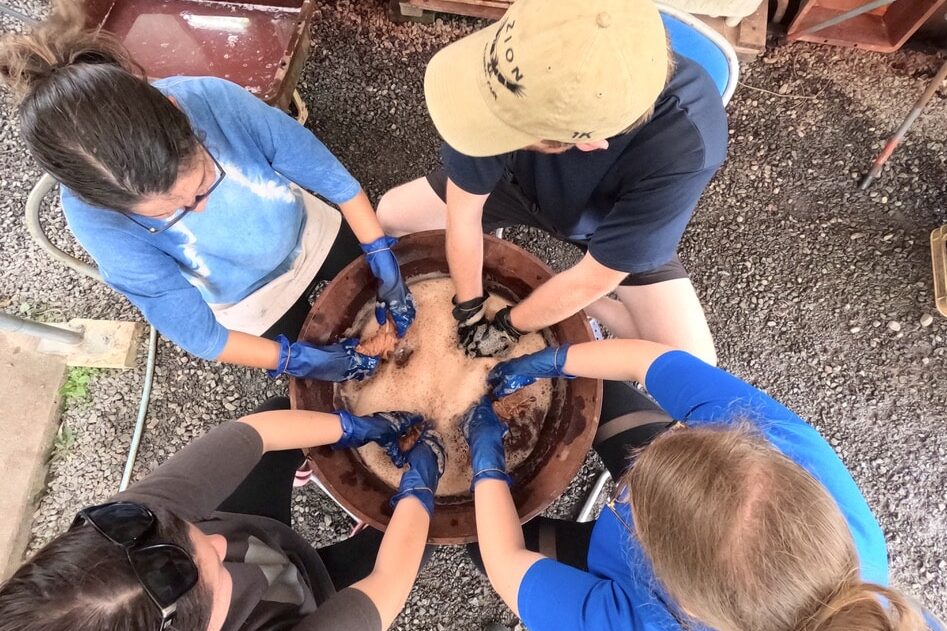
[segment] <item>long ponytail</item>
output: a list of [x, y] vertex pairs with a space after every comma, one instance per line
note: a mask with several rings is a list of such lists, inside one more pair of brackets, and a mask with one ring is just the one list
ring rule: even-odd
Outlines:
[[191, 165], [200, 145], [185, 114], [146, 80], [145, 73], [115, 36], [86, 26], [83, 11], [74, 0], [55, 0], [50, 17], [26, 34], [9, 34], [0, 41], [0, 79], [18, 100], [20, 132], [37, 163], [91, 205], [126, 212], [150, 196], [168, 193], [181, 171]]
[[140, 78], [145, 78], [145, 70], [133, 60], [121, 43], [113, 36], [97, 29], [86, 28], [84, 15], [80, 6], [73, 1], [55, 0], [49, 18], [35, 27], [28, 35], [10, 34], [0, 40], [0, 79], [20, 103], [59, 70], [77, 64], [99, 64], [112, 65]]

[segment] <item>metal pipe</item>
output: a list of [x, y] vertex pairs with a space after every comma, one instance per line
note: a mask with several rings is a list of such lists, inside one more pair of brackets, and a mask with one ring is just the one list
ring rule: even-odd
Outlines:
[[911, 127], [923, 111], [937, 90], [947, 77], [947, 62], [946, 60], [924, 92], [915, 103], [912, 109], [893, 135], [889, 139], [883, 149], [875, 159], [869, 171], [859, 183], [859, 190], [866, 190], [871, 184], [876, 179], [881, 175], [884, 165], [894, 152], [904, 138]]
[[82, 342], [83, 338], [82, 332], [52, 326], [0, 312], [0, 330], [19, 333], [67, 345], [76, 345]]
[[56, 186], [57, 182], [50, 174], [44, 173], [40, 180], [35, 184], [26, 201], [25, 216], [28, 229], [34, 240], [41, 247], [54, 259], [75, 270], [81, 274], [93, 279], [104, 282], [102, 276], [96, 268], [68, 254], [57, 247], [48, 239], [42, 227], [39, 216], [44, 197]]
[[[29, 232], [38, 245], [53, 258], [83, 275], [104, 283], [103, 278], [96, 268], [68, 255], [50, 242], [43, 229], [39, 219], [40, 211], [44, 197], [56, 186], [57, 182], [50, 174], [45, 173], [34, 186], [27, 199], [25, 216]], [[129, 484], [139, 449], [151, 394], [156, 362], [157, 340], [157, 330], [151, 325], [149, 337], [149, 346], [145, 377], [134, 430], [119, 489], [123, 492]], [[4, 314], [0, 314], [0, 330], [4, 329], [2, 319]], [[59, 329], [55, 329], [61, 333], [73, 333]]]
[[606, 485], [610, 478], [609, 472], [605, 469], [599, 476], [592, 490], [584, 503], [577, 519], [578, 522], [587, 522], [591, 520], [593, 510]]
[[150, 329], [148, 356], [144, 381], [136, 422], [119, 490], [124, 491], [128, 487], [136, 460], [144, 428], [144, 424], [148, 409], [154, 376], [157, 345], [157, 332], [153, 325]]
[[812, 34], [876, 9], [893, 3], [896, 0], [873, 0], [868, 3], [845, 12], [834, 17], [812, 26], [802, 31], [792, 34], [795, 37]]

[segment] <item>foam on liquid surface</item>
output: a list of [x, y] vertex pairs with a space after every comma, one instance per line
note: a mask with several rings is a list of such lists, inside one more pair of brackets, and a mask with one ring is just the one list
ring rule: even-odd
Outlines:
[[[492, 367], [501, 360], [493, 358], [468, 358], [458, 344], [455, 319], [451, 316], [453, 284], [446, 276], [408, 282], [417, 306], [417, 318], [402, 342], [414, 350], [406, 365], [399, 367], [392, 361], [385, 362], [373, 377], [363, 382], [352, 381], [339, 384], [338, 394], [347, 409], [358, 415], [397, 410], [419, 413], [432, 424], [444, 440], [448, 461], [437, 491], [438, 497], [468, 495], [472, 475], [467, 444], [459, 427], [465, 411], [487, 391], [486, 377]], [[530, 455], [537, 442], [540, 423], [552, 402], [552, 384], [547, 380], [540, 380], [526, 389], [537, 400], [532, 413], [510, 421], [511, 432], [506, 442], [508, 470], [512, 470]], [[367, 467], [395, 490], [404, 470], [394, 467], [381, 448], [373, 443], [357, 450]], [[547, 345], [539, 333], [531, 333], [522, 337], [506, 359], [540, 350]], [[356, 321], [366, 323], [360, 327], [362, 336], [368, 336], [379, 327], [371, 314], [372, 303]], [[494, 313], [507, 303], [492, 295], [487, 306], [488, 313]]]

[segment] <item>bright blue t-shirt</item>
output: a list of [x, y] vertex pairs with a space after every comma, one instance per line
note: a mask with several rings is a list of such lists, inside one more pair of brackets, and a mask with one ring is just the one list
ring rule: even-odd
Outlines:
[[[226, 176], [208, 198], [205, 211], [190, 213], [164, 233], [152, 234], [123, 215], [86, 204], [72, 191], [62, 187], [62, 203], [69, 228], [95, 261], [107, 283], [128, 298], [161, 333], [186, 350], [202, 358], [214, 359], [223, 351], [228, 332], [216, 319], [208, 304], [234, 304], [290, 269], [300, 250], [300, 238], [307, 217], [301, 196], [290, 184], [312, 191], [336, 205], [350, 200], [361, 190], [357, 181], [313, 134], [282, 111], [269, 106], [237, 85], [219, 78], [172, 77], [154, 82], [155, 87], [175, 99], [208, 150], [224, 169]], [[159, 227], [169, 220], [134, 216], [145, 225]]]
[[[686, 353], [674, 350], [659, 357], [648, 370], [645, 386], [667, 414], [691, 427], [745, 420], [754, 423], [770, 443], [816, 478], [836, 501], [850, 529], [860, 561], [862, 580], [884, 586], [888, 585], [888, 561], [884, 535], [851, 475], [826, 441], [816, 431], [783, 405], [741, 380]], [[683, 628], [674, 615], [675, 605], [659, 586], [646, 554], [610, 510], [604, 510], [594, 526], [588, 554], [588, 573], [550, 559], [541, 560], [529, 568], [518, 590], [518, 607], [523, 621], [531, 631], [568, 630], [656, 630], [679, 631]], [[633, 523], [627, 505], [617, 506], [627, 523]]]

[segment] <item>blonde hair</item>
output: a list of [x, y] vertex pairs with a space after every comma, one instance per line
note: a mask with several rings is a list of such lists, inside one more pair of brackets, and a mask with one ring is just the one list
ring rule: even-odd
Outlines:
[[640, 453], [624, 479], [627, 486], [638, 538], [665, 590], [691, 618], [721, 631], [915, 631], [925, 627], [904, 596], [894, 591], [860, 581], [858, 557], [850, 531], [834, 499], [821, 484], [748, 426], [703, 427], [665, 433]]

